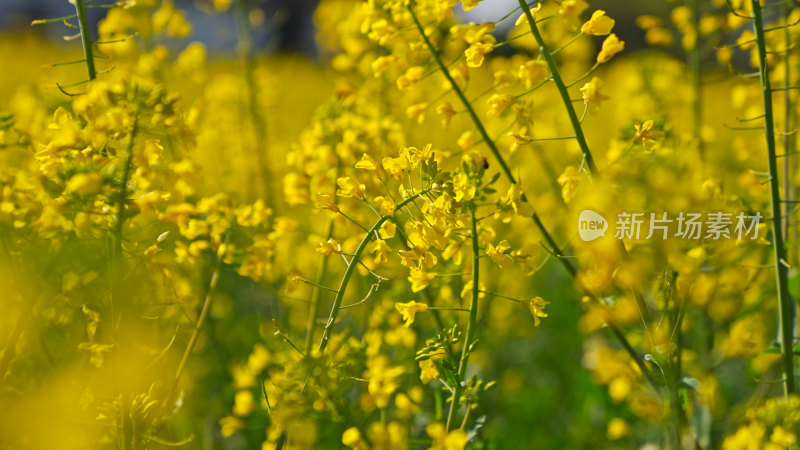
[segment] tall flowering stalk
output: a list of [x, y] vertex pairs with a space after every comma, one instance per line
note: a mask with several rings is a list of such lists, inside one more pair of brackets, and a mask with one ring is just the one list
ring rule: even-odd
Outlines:
[[74, 3], [76, 9], [76, 13], [80, 30], [80, 34], [89, 81], [96, 78], [97, 74], [95, 66], [93, 47], [94, 44], [92, 40], [87, 18], [85, 4], [84, 0], [75, 0]]
[[776, 132], [774, 123], [773, 96], [774, 90], [771, 85], [767, 55], [767, 50], [762, 8], [758, 0], [751, 0], [753, 15], [753, 21], [758, 53], [759, 71], [761, 83], [764, 109], [764, 127], [767, 149], [771, 210], [772, 236], [777, 290], [779, 331], [781, 348], [781, 364], [784, 378], [783, 383], [784, 395], [788, 396], [796, 392], [794, 373], [793, 352], [792, 353], [794, 332], [793, 320], [794, 314], [794, 305], [789, 293], [788, 267], [789, 267], [783, 233], [782, 208], [779, 173], [777, 163], [777, 149], [775, 136]]

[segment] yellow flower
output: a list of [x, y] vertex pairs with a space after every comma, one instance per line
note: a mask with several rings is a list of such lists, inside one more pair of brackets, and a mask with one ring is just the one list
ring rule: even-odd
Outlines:
[[410, 271], [410, 275], [407, 279], [412, 283], [411, 288], [412, 292], [418, 292], [426, 288], [431, 280], [435, 278], [435, 273], [428, 273], [423, 270], [419, 268], [412, 268]]
[[742, 426], [737, 430], [735, 434], [726, 437], [722, 444], [722, 448], [725, 450], [754, 449], [762, 448], [762, 443], [766, 430], [764, 425], [757, 422], [751, 422], [750, 424]]
[[346, 429], [342, 436], [342, 443], [346, 446], [359, 450], [366, 449], [369, 447], [361, 434], [360, 430], [356, 427], [353, 427]]
[[99, 173], [93, 172], [87, 173], [79, 173], [72, 176], [66, 184], [66, 192], [73, 193], [80, 195], [85, 195], [97, 193], [102, 185], [102, 177]]
[[337, 179], [337, 183], [340, 189], [336, 193], [337, 196], [357, 198], [363, 200], [365, 197], [365, 186], [359, 183], [354, 179], [350, 177], [342, 177]]
[[607, 16], [605, 11], [601, 10], [597, 10], [592, 15], [590, 19], [582, 25], [581, 30], [582, 33], [596, 36], [603, 36], [609, 34], [615, 23], [614, 19]]
[[333, 238], [329, 238], [327, 242], [323, 242], [318, 245], [320, 246], [314, 250], [323, 255], [339, 254], [341, 251], [341, 247], [339, 243], [335, 240]]
[[750, 30], [744, 30], [736, 41], [735, 44], [742, 50], [748, 50], [756, 46], [756, 38], [754, 33]]
[[455, 195], [455, 200], [458, 202], [471, 200], [474, 196], [476, 191], [476, 187], [470, 183], [468, 176], [462, 172], [460, 172], [453, 177], [453, 191]]
[[494, 93], [487, 101], [489, 108], [487, 115], [490, 117], [494, 117], [500, 115], [505, 109], [505, 108], [514, 103], [514, 96], [510, 94], [500, 94]]
[[434, 359], [427, 359], [425, 360], [419, 361], [419, 365], [421, 372], [420, 379], [423, 384], [428, 382], [439, 378], [440, 374], [433, 360]]
[[444, 129], [447, 130], [449, 129], [452, 118], [456, 112], [452, 105], [448, 102], [438, 105], [436, 109], [437, 114], [442, 115], [442, 124]]
[[374, 198], [372, 202], [382, 216], [391, 216], [394, 214], [396, 207], [395, 203], [389, 198], [383, 196], [379, 196]]
[[408, 88], [417, 83], [421, 79], [424, 74], [422, 66], [412, 66], [402, 75], [397, 79], [397, 85], [399, 89], [403, 90]]
[[408, 169], [409, 171], [410, 165], [408, 159], [402, 156], [396, 158], [390, 157], [385, 157], [382, 161], [382, 166], [390, 175], [398, 178], [403, 176]]
[[511, 248], [507, 240], [502, 240], [496, 247], [490, 243], [487, 244], [487, 248], [486, 252], [490, 257], [500, 268], [504, 268], [509, 265], [514, 263], [513, 257], [504, 253]]
[[565, 0], [561, 2], [561, 6], [559, 12], [563, 16], [576, 17], [583, 13], [587, 9], [589, 8], [589, 4], [583, 0]]
[[153, 14], [152, 19], [153, 29], [159, 33], [165, 31], [170, 35], [174, 37], [180, 38], [188, 36], [192, 32], [192, 27], [190, 23], [186, 21], [185, 16], [183, 11], [176, 9], [171, 1], [163, 1], [159, 9]]
[[464, 11], [468, 11], [477, 6], [482, 0], [463, 0], [462, 2], [462, 6], [464, 10]]
[[494, 42], [486, 42], [488, 43], [478, 42], [471, 45], [465, 50], [465, 54], [467, 65], [475, 68], [480, 67], [483, 63], [485, 55], [494, 50]]
[[426, 428], [426, 432], [433, 441], [429, 450], [463, 450], [466, 446], [468, 438], [466, 432], [460, 429], [454, 429], [447, 433], [445, 426], [438, 422], [431, 422]]
[[606, 38], [602, 44], [601, 50], [597, 56], [597, 63], [605, 63], [609, 61], [613, 56], [622, 51], [625, 47], [625, 43], [619, 39], [616, 35], [612, 33]]
[[413, 119], [416, 118], [418, 124], [422, 124], [424, 121], [426, 112], [428, 107], [428, 103], [420, 103], [409, 106], [406, 110], [406, 114], [409, 119]]
[[405, 303], [395, 303], [395, 309], [402, 314], [405, 321], [404, 327], [408, 327], [414, 321], [416, 313], [421, 312], [426, 312], [428, 309], [428, 305], [423, 303], [418, 303], [414, 301], [412, 301]]
[[386, 221], [379, 230], [379, 234], [382, 239], [389, 239], [395, 236], [396, 230], [396, 225], [390, 221]]
[[469, 44], [484, 42], [495, 41], [491, 34], [495, 28], [495, 23], [487, 22], [477, 25], [471, 22], [467, 25], [457, 25], [451, 28], [451, 32], [454, 33], [454, 37], [461, 37]]
[[530, 311], [534, 319], [534, 323], [537, 328], [541, 324], [540, 318], [545, 318], [549, 316], [544, 311], [545, 306], [549, 304], [549, 302], [545, 301], [540, 297], [536, 297], [532, 299], [525, 299], [521, 300], [521, 305], [526, 308]]
[[316, 200], [316, 209], [327, 209], [334, 212], [338, 212], [339, 210], [338, 206], [334, 203], [330, 195], [326, 194], [318, 193], [315, 198]]
[[533, 137], [524, 134], [519, 132], [509, 132], [508, 136], [512, 137], [512, 143], [509, 150], [513, 153], [517, 150], [519, 146], [526, 145], [533, 141]]
[[[674, 42], [674, 38], [671, 31], [665, 28], [656, 27], [647, 30], [645, 34], [645, 41], [648, 45], [655, 46], [668, 47], [672, 46]], [[727, 47], [721, 47], [716, 51], [731, 51], [731, 49]]]
[[234, 402], [233, 411], [234, 415], [241, 417], [244, 417], [250, 414], [255, 408], [255, 403], [253, 395], [250, 390], [241, 390], [236, 393]]
[[241, 430], [245, 428], [245, 422], [238, 418], [231, 416], [226, 417], [222, 417], [219, 421], [222, 437], [229, 437]]
[[391, 250], [385, 240], [381, 239], [377, 239], [372, 243], [371, 248], [371, 252], [375, 254], [375, 263], [384, 263], [388, 261], [388, 256]]
[[558, 178], [557, 181], [562, 187], [562, 197], [565, 203], [569, 203], [573, 198], [579, 182], [580, 180], [578, 169], [573, 166], [568, 166]]
[[582, 94], [584, 102], [592, 111], [597, 111], [601, 103], [609, 98], [601, 93], [600, 90], [605, 84], [597, 77], [593, 77], [590, 81], [585, 84], [580, 90]]
[[471, 130], [465, 130], [459, 137], [456, 142], [458, 146], [462, 151], [466, 151], [476, 144], [476, 138], [475, 133]]
[[624, 419], [620, 418], [615, 418], [610, 421], [608, 425], [607, 434], [609, 439], [614, 440], [622, 438], [630, 433], [630, 427]]
[[213, 3], [215, 10], [219, 11], [223, 11], [228, 10], [232, 2], [232, 0], [213, 0]]
[[[530, 8], [531, 15], [535, 20], [536, 18], [536, 14], [542, 7], [542, 2], [540, 1], [541, 2], [537, 2], [536, 6], [532, 8]], [[526, 14], [522, 13], [515, 22], [515, 26], [519, 26], [521, 24], [526, 22], [527, 18]]]
[[376, 58], [373, 62], [371, 66], [375, 77], [379, 77], [383, 73], [389, 69], [396, 61], [396, 57], [392, 55], [387, 56], [383, 56]]
[[[437, 257], [425, 246], [414, 245], [414, 247], [409, 250], [399, 252], [399, 256], [401, 257], [401, 264], [409, 268], [423, 267], [432, 268], [437, 262]], [[409, 235], [410, 239], [417, 237], [415, 235]]]
[[647, 144], [652, 143], [655, 138], [663, 137], [665, 133], [658, 131], [652, 130], [654, 124], [654, 120], [647, 120], [644, 124], [634, 123], [635, 132], [634, 139], [634, 143], [643, 145], [647, 150]]
[[525, 87], [529, 89], [533, 86], [541, 82], [547, 78], [549, 74], [549, 69], [548, 69], [545, 61], [541, 60], [530, 60], [523, 63], [519, 66], [517, 74], [520, 80], [524, 80]]
[[797, 442], [797, 436], [793, 433], [778, 425], [773, 429], [773, 433], [770, 437], [770, 441], [783, 447], [788, 448], [794, 446]]
[[529, 217], [533, 216], [535, 211], [532, 205], [522, 199], [522, 191], [518, 184], [512, 184], [507, 192], [505, 200], [507, 204], [510, 204], [518, 216]]
[[368, 391], [378, 408], [386, 408], [389, 404], [391, 396], [395, 392], [399, 385], [397, 378], [403, 374], [404, 370], [402, 366], [389, 366], [389, 362], [387, 356], [381, 355], [369, 360], [367, 364], [368, 368], [363, 375], [369, 380], [368, 385]]
[[361, 159], [355, 165], [356, 168], [363, 169], [371, 171], [378, 171], [379, 167], [378, 163], [372, 157], [366, 153], [364, 153]]

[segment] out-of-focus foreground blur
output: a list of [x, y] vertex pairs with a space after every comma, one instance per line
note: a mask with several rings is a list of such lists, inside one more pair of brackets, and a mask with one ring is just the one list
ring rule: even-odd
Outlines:
[[220, 0], [10, 1], [0, 4], [0, 430], [0, 449], [271, 449], [275, 448], [432, 449], [671, 448], [789, 449], [799, 447], [800, 399], [796, 394], [798, 263], [797, 154], [800, 7], [794, 1], [722, 0], [619, 1], [413, 0]]

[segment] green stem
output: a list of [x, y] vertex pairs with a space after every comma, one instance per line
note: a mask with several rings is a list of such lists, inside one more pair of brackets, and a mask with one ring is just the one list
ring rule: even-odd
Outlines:
[[761, 81], [765, 116], [765, 132], [767, 145], [768, 157], [773, 238], [778, 296], [778, 309], [779, 329], [781, 345], [781, 356], [784, 379], [784, 396], [795, 394], [795, 386], [792, 347], [793, 338], [792, 309], [793, 305], [788, 291], [788, 273], [782, 228], [781, 199], [780, 195], [776, 151], [772, 96], [773, 91], [771, 87], [768, 70], [766, 45], [761, 7], [758, 0], [751, 0], [754, 17], [754, 23], [759, 59], [759, 69]]
[[688, 54], [689, 64], [692, 73], [693, 99], [694, 123], [693, 136], [696, 142], [701, 161], [704, 159], [704, 151], [702, 139], [702, 91], [701, 78], [702, 74], [700, 48], [699, 41], [700, 37], [699, 24], [700, 17], [699, 4], [699, 0], [689, 0], [689, 6], [691, 13], [691, 19], [692, 25], [695, 35], [695, 41]]
[[[489, 137], [476, 113], [456, 82], [450, 75], [424, 31], [410, 4], [408, 9], [426, 45], [443, 74], [466, 108], [474, 124], [481, 134], [484, 141], [500, 165], [505, 176], [513, 185], [518, 183], [493, 141]], [[531, 217], [550, 250], [574, 281], [577, 276], [577, 269], [568, 259], [564, 258], [564, 254], [540, 219], [536, 211]], [[656, 386], [648, 372], [641, 357], [630, 344], [620, 330], [609, 320], [605, 320], [608, 327], [621, 344], [652, 384]], [[591, 295], [595, 294], [581, 287], [584, 292]], [[527, 202], [527, 196], [523, 193], [521, 199]], [[571, 106], [567, 96], [567, 103]], [[637, 302], [641, 299], [637, 295]], [[580, 123], [577, 128], [580, 129]], [[582, 130], [580, 136], [583, 136]]]
[[683, 448], [681, 444], [684, 429], [686, 425], [686, 417], [680, 399], [679, 392], [679, 388], [682, 378], [682, 352], [683, 344], [682, 329], [683, 314], [676, 293], [672, 288], [674, 284], [674, 274], [670, 272], [665, 284], [666, 306], [670, 315], [670, 322], [674, 324], [673, 332], [675, 341], [674, 349], [670, 344], [671, 353], [670, 358], [671, 379], [667, 380], [670, 396], [671, 410], [676, 442], [676, 448]]
[[514, 178], [511, 170], [503, 158], [494, 142], [489, 136], [485, 128], [463, 92], [452, 77], [437, 52], [435, 48], [427, 36], [413, 9], [411, 3], [407, 7], [423, 39], [433, 58], [459, 98], [464, 105], [479, 133], [500, 165], [503, 171], [508, 178], [513, 180]]
[[477, 320], [478, 300], [481, 291], [479, 287], [480, 263], [480, 253], [478, 242], [477, 224], [474, 205], [470, 205], [472, 236], [471, 236], [473, 256], [472, 288], [471, 293], [471, 301], [465, 339], [463, 346], [459, 367], [459, 374], [455, 388], [447, 420], [446, 430], [449, 431], [455, 415], [459, 407], [460, 396], [462, 389], [462, 385], [466, 380], [466, 371], [470, 352], [470, 348], [473, 342], [476, 330]]
[[485, 294], [490, 295], [504, 299], [516, 302], [517, 303], [522, 302], [518, 299], [500, 294], [492, 292], [486, 291], [481, 290], [480, 292]]
[[[341, 308], [345, 291], [354, 272], [359, 260], [374, 236], [384, 223], [392, 217], [390, 216], [382, 216], [370, 229], [359, 245], [346, 269], [339, 287], [327, 322], [324, 328], [322, 337], [317, 350], [322, 353], [328, 344], [329, 338], [329, 331], [335, 322]], [[418, 198], [430, 192], [429, 188], [424, 190], [408, 198], [397, 204], [396, 211], [401, 209]]]
[[[460, 99], [465, 108], [482, 137], [484, 142], [490, 150], [493, 155], [500, 166], [506, 178], [513, 184], [518, 183], [511, 170], [500, 153], [494, 141], [490, 138], [483, 125], [466, 96], [450, 74], [426, 34], [411, 6], [409, 4], [408, 9], [426, 45], [443, 74], [446, 78], [454, 91]], [[535, 212], [532, 217], [534, 222], [552, 251], [557, 256], [562, 256], [563, 254], [561, 250], [543, 224]], [[572, 276], [576, 275], [577, 271], [570, 262], [563, 258], [559, 258], [562, 264]], [[527, 202], [527, 198], [523, 192], [522, 200]]]
[[[223, 255], [216, 255], [216, 264], [209, 280], [209, 282], [201, 309], [193, 330], [177, 369], [169, 393], [165, 396], [161, 411], [165, 411], [177, 390], [180, 379], [195, 345], [199, 337], [201, 330], [210, 310], [212, 297], [218, 283], [219, 277], [223, 263]], [[227, 244], [229, 235], [226, 235], [223, 244]]]
[[17, 320], [7, 342], [1, 359], [0, 360], [0, 385], [1, 387], [11, 362], [14, 358], [17, 344], [21, 336], [23, 331], [32, 317], [33, 317], [33, 309], [34, 303], [30, 302], [29, 304], [25, 305], [23, 310]]
[[[392, 219], [395, 224], [397, 225], [396, 232], [400, 238], [402, 245], [406, 250], [410, 250], [408, 243], [408, 238], [402, 230], [402, 227], [396, 220]], [[437, 326], [439, 330], [445, 330], [446, 328], [443, 320], [437, 308], [428, 308], [432, 309], [432, 313]], [[435, 305], [435, 299], [430, 291], [430, 287], [426, 286], [421, 292], [424, 299], [428, 305]], [[444, 347], [448, 356], [451, 360], [455, 360], [455, 355], [450, 345]]]
[[119, 190], [116, 205], [116, 219], [114, 223], [113, 236], [113, 249], [112, 258], [115, 263], [118, 263], [122, 256], [122, 245], [123, 229], [125, 220], [127, 197], [128, 192], [127, 187], [132, 168], [133, 150], [135, 143], [135, 138], [138, 131], [138, 121], [140, 112], [137, 106], [129, 142], [125, 150], [122, 177], [119, 183]]
[[240, 49], [246, 88], [247, 88], [247, 101], [250, 121], [255, 135], [255, 155], [258, 166], [260, 182], [263, 190], [262, 194], [267, 206], [271, 205], [271, 196], [270, 181], [272, 177], [265, 157], [266, 153], [266, 137], [265, 120], [258, 107], [257, 93], [254, 77], [254, 70], [255, 64], [254, 57], [253, 32], [248, 15], [248, 0], [237, 0], [236, 5], [236, 22], [238, 30], [238, 42]]
[[[564, 85], [567, 89], [578, 84], [580, 82], [588, 77], [594, 73], [599, 67], [601, 63], [595, 63], [591, 68], [577, 79], [568, 84]], [[574, 100], [570, 99], [570, 106], [575, 102], [581, 102], [583, 99], [578, 99]], [[578, 124], [582, 123], [579, 119]], [[573, 110], [574, 112], [574, 107]]]
[[[589, 149], [582, 129], [581, 122], [578, 118], [568, 92], [568, 86], [565, 85], [559, 73], [558, 68], [541, 35], [527, 3], [523, 0], [519, 0], [530, 26], [532, 32], [540, 48], [540, 55], [544, 57], [546, 63], [551, 73], [551, 76], [558, 90], [568, 114], [577, 141], [583, 154], [585, 163], [589, 173], [593, 175], [598, 174], [593, 157]], [[647, 322], [652, 319], [649, 309], [641, 295], [634, 291], [634, 297], [640, 310]], [[589, 76], [600, 64], [595, 64], [589, 71], [571, 85]], [[627, 255], [627, 251], [621, 240], [619, 246], [623, 254]]]
[[[319, 302], [321, 289], [314, 289], [312, 294], [307, 323], [307, 328], [304, 349], [304, 354], [309, 355], [311, 351], [316, 318], [319, 310]], [[317, 284], [321, 284], [327, 271], [327, 266], [329, 258], [323, 257], [321, 260], [319, 269], [317, 273]], [[328, 239], [333, 236], [334, 221], [331, 220], [328, 233]]]
[[[122, 245], [128, 191], [127, 187], [132, 168], [133, 154], [136, 136], [138, 132], [138, 124], [141, 106], [137, 106], [128, 144], [125, 149], [123, 171], [118, 187], [118, 197], [116, 201], [116, 216], [112, 231], [110, 258], [110, 279], [111, 285], [109, 307], [110, 311], [112, 335], [117, 336], [119, 330], [114, 328], [120, 326], [121, 319], [126, 315], [121, 311], [128, 310], [131, 306], [127, 299], [121, 301], [121, 297], [125, 296], [126, 290], [122, 285], [122, 258], [123, 254]], [[121, 392], [122, 432], [120, 436], [121, 448], [126, 449], [135, 446], [127, 393]], [[127, 339], [118, 336], [119, 347], [127, 346]], [[115, 384], [117, 367], [114, 361], [112, 370], [115, 374]], [[115, 303], [119, 310], [115, 313]]]
[[[789, 88], [791, 85], [791, 52], [787, 51], [784, 55], [784, 126], [783, 145], [784, 149], [783, 170], [784, 195], [786, 201], [784, 204], [784, 238], [794, 243], [795, 241], [796, 228], [792, 230], [792, 236], [789, 235], [789, 219], [794, 199], [794, 186], [790, 177], [791, 167], [791, 161], [789, 154], [794, 147], [794, 134], [790, 133], [792, 121], [791, 94]], [[791, 48], [792, 44], [792, 39], [789, 27], [784, 27], [784, 45], [786, 49]], [[791, 7], [787, 2], [783, 6], [783, 17], [788, 26], [791, 12]], [[787, 261], [791, 263], [788, 254]]]
[[552, 51], [551, 55], [554, 55], [560, 52], [583, 36], [585, 34], [581, 31], [579, 34], [557, 49], [553, 51]]
[[551, 76], [559, 92], [573, 128], [578, 143], [589, 171], [593, 173], [596, 171], [595, 162], [586, 142], [580, 122], [573, 106], [566, 86], [561, 77], [552, 55], [548, 49], [540, 33], [526, 0], [519, 0], [519, 3], [523, 10], [529, 24], [532, 33], [540, 49], [540, 54], [544, 59], [551, 73]]
[[75, 0], [75, 7], [80, 29], [81, 38], [88, 74], [88, 79], [93, 81], [96, 77], [96, 72], [95, 68], [91, 36], [89, 31], [88, 22], [85, 9], [84, 0]]

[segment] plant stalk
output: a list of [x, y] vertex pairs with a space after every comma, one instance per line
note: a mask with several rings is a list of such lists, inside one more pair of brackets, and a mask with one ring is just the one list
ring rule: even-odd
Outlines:
[[781, 351], [781, 362], [784, 378], [784, 396], [795, 394], [795, 385], [792, 346], [793, 342], [793, 306], [788, 287], [788, 265], [782, 230], [782, 214], [777, 162], [772, 96], [773, 92], [770, 81], [767, 62], [767, 53], [762, 13], [759, 0], [751, 0], [752, 4], [754, 25], [759, 59], [759, 69], [764, 107], [765, 131], [768, 157], [773, 239], [778, 297], [778, 314]]
[[[310, 355], [316, 319], [319, 309], [319, 301], [321, 293], [321, 289], [315, 287], [313, 291], [309, 308], [309, 312], [304, 349], [304, 355]], [[319, 269], [317, 273], [317, 284], [321, 285], [327, 271], [328, 258], [323, 257], [320, 263]], [[334, 222], [332, 219], [329, 225], [328, 238], [333, 237]]]
[[[139, 125], [140, 106], [137, 106], [130, 134], [130, 138], [125, 150], [122, 176], [119, 182], [116, 203], [116, 216], [112, 231], [110, 254], [110, 279], [111, 283], [109, 307], [111, 319], [111, 333], [119, 342], [120, 347], [127, 346], [127, 339], [123, 336], [118, 336], [124, 311], [128, 310], [131, 306], [127, 299], [121, 299], [125, 294], [126, 290], [122, 287], [123, 257], [122, 242], [128, 192], [127, 187], [132, 168], [134, 147]], [[124, 449], [135, 448], [136, 444], [134, 436], [133, 425], [131, 420], [127, 392], [121, 392], [121, 412], [122, 432], [120, 436], [120, 447]], [[112, 362], [115, 382], [118, 369], [116, 362]]]
[[75, 0], [76, 15], [78, 19], [82, 44], [88, 73], [88, 78], [90, 81], [96, 79], [96, 68], [95, 70], [92, 42], [88, 24], [84, 2], [84, 0]]
[[526, 0], [519, 0], [519, 3], [525, 15], [530, 26], [531, 31], [540, 49], [540, 54], [544, 59], [549, 69], [552, 78], [557, 88], [568, 115], [575, 134], [575, 138], [579, 145], [588, 169], [592, 173], [596, 173], [596, 168], [594, 159], [589, 149], [578, 117], [575, 110], [567, 88], [561, 77], [552, 55], [544, 41], [540, 33]]
[[[473, 109], [471, 104], [450, 74], [426, 34], [413, 9], [412, 4], [407, 7], [429, 51], [453, 90], [462, 102], [487, 146], [499, 164], [506, 178], [513, 184], [519, 184], [497, 148], [496, 144], [488, 135], [481, 121]], [[531, 217], [536, 227], [544, 239], [549, 249], [569, 275], [576, 281], [577, 269], [567, 258], [544, 225], [535, 211]], [[657, 386], [650, 375], [641, 357], [629, 343], [622, 332], [609, 319], [604, 320], [614, 335], [642, 371], [645, 376], [651, 383], [654, 388]], [[594, 294], [580, 286], [581, 290], [595, 298]], [[520, 199], [527, 201], [524, 191]], [[637, 301], [641, 298], [637, 295]]]
[[479, 279], [480, 271], [480, 255], [478, 241], [477, 224], [474, 205], [470, 205], [472, 236], [471, 236], [473, 256], [472, 280], [471, 301], [465, 339], [459, 364], [458, 383], [455, 387], [447, 421], [446, 430], [448, 432], [458, 410], [461, 392], [462, 390], [462, 383], [466, 383], [466, 371], [470, 352], [470, 348], [473, 342], [476, 330], [477, 320], [478, 301], [480, 293]]
[[[346, 269], [334, 300], [328, 320], [323, 330], [323, 334], [320, 342], [318, 346], [318, 350], [321, 354], [327, 346], [329, 339], [329, 331], [335, 322], [341, 309], [345, 291], [363, 253], [373, 237], [387, 220], [391, 219], [391, 216], [382, 216], [369, 230], [366, 235], [362, 240], [354, 253], [352, 258]], [[418, 198], [430, 192], [430, 189], [425, 189], [420, 192], [404, 200], [397, 204], [396, 211], [401, 209]]]
[[701, 79], [702, 73], [700, 49], [699, 41], [700, 37], [699, 24], [700, 19], [699, 0], [689, 0], [689, 7], [691, 14], [691, 21], [693, 30], [695, 34], [695, 40], [688, 54], [689, 65], [691, 69], [693, 93], [693, 111], [694, 121], [693, 136], [696, 142], [701, 162], [704, 160], [704, 148], [702, 138], [702, 88]]
[[[793, 206], [792, 206], [795, 196], [793, 181], [790, 177], [792, 158], [791, 160], [790, 154], [793, 148], [795, 134], [790, 132], [792, 124], [792, 115], [790, 86], [792, 81], [791, 76], [791, 52], [787, 51], [784, 54], [784, 81], [783, 85], [784, 91], [784, 125], [783, 146], [784, 150], [783, 167], [783, 186], [785, 199], [784, 208], [784, 239], [795, 243], [796, 229], [792, 229], [792, 233], [790, 236], [789, 224], [789, 220]], [[786, 49], [792, 48], [792, 36], [788, 26], [784, 28], [784, 45]], [[783, 16], [787, 26], [790, 20], [791, 8], [789, 2], [783, 4]], [[787, 254], [787, 260], [791, 265], [792, 258]]]
[[[216, 262], [214, 270], [211, 275], [206, 293], [198, 318], [179, 364], [172, 382], [172, 385], [162, 404], [162, 411], [165, 410], [170, 401], [177, 391], [178, 385], [189, 358], [198, 339], [202, 328], [210, 310], [212, 296], [217, 286], [223, 263], [223, 255], [216, 255]], [[223, 242], [227, 243], [229, 236], [227, 234]]]

